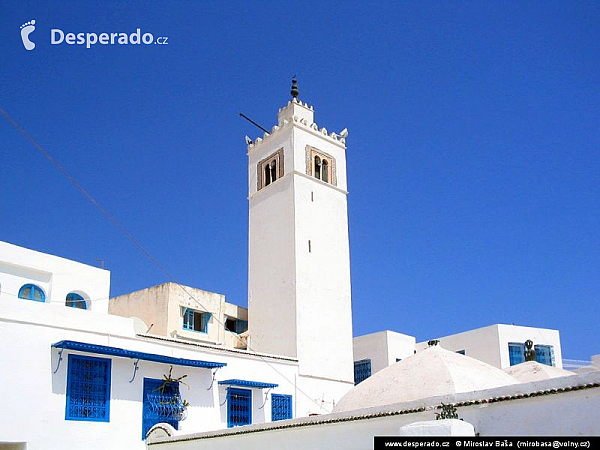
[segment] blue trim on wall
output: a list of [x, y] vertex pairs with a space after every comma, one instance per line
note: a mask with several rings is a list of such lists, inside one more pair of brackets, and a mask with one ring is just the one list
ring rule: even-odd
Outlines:
[[273, 388], [278, 387], [278, 384], [261, 382], [251, 381], [236, 379], [230, 379], [217, 382], [219, 385], [223, 385], [238, 386], [256, 388]]
[[199, 360], [193, 360], [173, 357], [123, 349], [119, 348], [67, 340], [64, 340], [51, 345], [54, 348], [60, 348], [98, 354], [136, 359], [161, 363], [184, 366], [206, 368], [212, 369], [226, 366], [226, 363], [211, 362]]

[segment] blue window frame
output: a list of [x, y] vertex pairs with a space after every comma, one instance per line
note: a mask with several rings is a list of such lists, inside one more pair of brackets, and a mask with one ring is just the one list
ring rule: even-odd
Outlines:
[[36, 301], [41, 302], [45, 302], [45, 295], [43, 291], [39, 286], [32, 284], [26, 284], [20, 288], [18, 296], [20, 299], [24, 299]]
[[197, 332], [208, 333], [208, 322], [211, 316], [211, 314], [207, 312], [196, 311], [196, 310], [189, 308], [184, 308], [183, 313], [183, 329]]
[[293, 417], [292, 412], [292, 395], [271, 394], [271, 411], [272, 421], [276, 421], [281, 420], [290, 419]]
[[70, 354], [68, 361], [68, 370], [66, 396], [66, 409], [65, 420], [109, 422], [110, 403], [111, 359], [81, 356]]
[[230, 387], [227, 392], [227, 414], [228, 426], [229, 428], [239, 426], [251, 424], [252, 420], [252, 394], [251, 390], [234, 388]]
[[535, 345], [534, 347], [536, 354], [536, 361], [542, 364], [551, 366], [555, 366], [555, 362], [553, 346], [549, 345]]
[[371, 376], [371, 359], [362, 359], [364, 360], [354, 361], [354, 381], [356, 385], [363, 381]]
[[511, 366], [521, 363], [525, 361], [525, 347], [524, 343], [508, 343], [510, 367]]
[[70, 293], [66, 296], [66, 300], [65, 304], [66, 306], [71, 307], [82, 309], [86, 309], [86, 302], [84, 298], [80, 295], [75, 293]]
[[144, 378], [142, 420], [142, 439], [145, 439], [148, 432], [156, 423], [167, 423], [173, 426], [177, 430], [179, 425], [178, 414], [180, 414], [179, 404], [181, 398], [179, 388], [179, 383], [175, 382], [164, 384], [163, 380], [158, 379]]

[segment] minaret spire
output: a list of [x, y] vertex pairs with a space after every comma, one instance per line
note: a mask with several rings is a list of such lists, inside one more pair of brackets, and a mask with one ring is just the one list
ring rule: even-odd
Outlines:
[[299, 90], [298, 89], [296, 76], [294, 74], [294, 78], [293, 76], [292, 81], [291, 94], [293, 98], [297, 98], [299, 94]]

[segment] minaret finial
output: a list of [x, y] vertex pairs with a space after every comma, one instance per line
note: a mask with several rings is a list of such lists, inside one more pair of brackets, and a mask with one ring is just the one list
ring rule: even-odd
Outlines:
[[297, 98], [299, 94], [299, 90], [298, 89], [296, 76], [294, 74], [294, 78], [293, 76], [292, 81], [291, 94], [293, 98]]

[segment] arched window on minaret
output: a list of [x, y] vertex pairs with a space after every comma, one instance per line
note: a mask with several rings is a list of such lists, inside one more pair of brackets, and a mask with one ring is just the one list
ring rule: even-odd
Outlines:
[[306, 152], [306, 173], [322, 181], [333, 185], [337, 185], [337, 182], [335, 172], [336, 169], [335, 158], [328, 154], [307, 145]]
[[271, 181], [275, 181], [277, 178], [277, 163], [275, 159], [269, 163], [268, 167], [270, 171], [270, 175]]
[[323, 161], [322, 159], [321, 176], [321, 180], [325, 182], [329, 182], [328, 175], [328, 165], [329, 167], [328, 161], [324, 159]]
[[258, 180], [257, 191], [269, 185], [283, 176], [283, 149], [282, 149], [262, 160], [258, 165]]
[[321, 179], [321, 159], [319, 156], [315, 156], [314, 159], [314, 175], [317, 179]]

